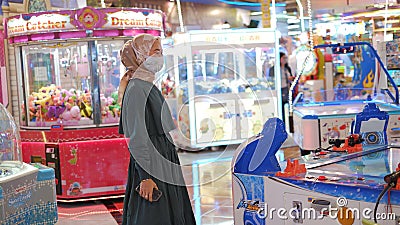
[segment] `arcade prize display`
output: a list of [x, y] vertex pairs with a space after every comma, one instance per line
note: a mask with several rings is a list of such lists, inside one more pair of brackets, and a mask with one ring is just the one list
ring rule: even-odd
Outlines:
[[54, 224], [58, 221], [55, 187], [55, 176], [54, 169], [38, 164], [29, 164], [22, 162], [21, 142], [18, 128], [11, 115], [4, 106], [0, 102], [0, 210], [0, 224]]
[[18, 15], [6, 19], [6, 29], [8, 41], [15, 49], [16, 62], [19, 91], [21, 136], [24, 162], [39, 162], [55, 169], [57, 184], [57, 197], [61, 200], [77, 200], [83, 198], [124, 194], [129, 156], [125, 138], [118, 133], [118, 127], [120, 107], [117, 102], [117, 89], [119, 85], [120, 76], [126, 69], [121, 65], [119, 52], [125, 42], [137, 34], [146, 33], [158, 36], [162, 35], [164, 23], [164, 14], [158, 10], [133, 8], [99, 8], [86, 7], [80, 9], [42, 12]]
[[399, 86], [400, 84], [400, 61], [399, 57], [400, 53], [400, 40], [398, 37], [392, 41], [386, 42], [385, 48], [386, 52], [386, 63], [388, 71], [393, 79], [396, 85]]
[[[332, 151], [324, 151], [317, 154], [310, 154], [297, 159], [278, 162], [276, 153], [288, 136], [281, 120], [276, 118], [269, 119], [264, 126], [262, 133], [243, 142], [238, 148], [232, 161], [234, 225], [263, 225], [267, 224], [282, 225], [293, 224], [362, 225], [391, 225], [400, 223], [400, 148], [396, 146], [389, 146], [386, 136], [389, 119], [388, 113], [379, 109], [376, 104], [371, 102], [365, 105], [364, 109], [355, 116], [350, 136], [343, 142], [339, 139], [335, 139]], [[371, 142], [371, 130], [381, 135], [383, 142]]]
[[271, 29], [239, 29], [235, 30], [212, 30], [190, 31], [186, 33], [176, 34], [173, 38], [173, 43], [170, 48], [164, 48], [164, 54], [166, 58], [166, 66], [160, 80], [163, 92], [177, 121], [180, 133], [176, 142], [185, 149], [226, 145], [240, 142], [260, 132], [263, 124], [268, 118], [278, 116], [278, 96], [275, 89], [275, 80], [268, 80], [265, 73], [269, 68], [263, 67], [272, 65], [278, 53], [273, 50], [278, 48], [278, 39], [279, 33]]
[[[395, 84], [375, 50], [369, 43], [363, 42], [356, 43], [351, 43], [324, 45], [317, 46], [314, 48], [331, 48], [338, 58], [344, 58], [344, 55], [357, 51], [362, 57], [360, 65], [356, 66], [352, 80], [349, 84], [345, 85], [339, 84], [332, 90], [324, 90], [319, 92], [320, 100], [310, 99], [297, 102], [293, 105], [293, 138], [302, 150], [311, 151], [328, 148], [329, 144], [329, 140], [335, 138], [343, 138], [347, 137], [355, 116], [357, 113], [361, 112], [365, 104], [372, 102], [376, 103], [380, 109], [388, 112], [390, 118], [388, 125], [388, 137], [389, 143], [395, 143], [399, 142], [400, 108], [398, 105], [399, 97], [397, 86], [392, 89], [381, 89], [378, 80]], [[379, 75], [387, 77], [387, 79], [375, 79], [376, 75], [376, 66], [379, 63], [383, 72]], [[375, 142], [382, 142], [382, 137], [376, 136]], [[329, 96], [333, 96], [332, 100]]]

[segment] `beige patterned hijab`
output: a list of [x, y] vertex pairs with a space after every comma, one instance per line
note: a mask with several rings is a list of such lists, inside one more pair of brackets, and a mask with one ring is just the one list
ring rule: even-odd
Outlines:
[[141, 34], [134, 37], [133, 39], [126, 42], [120, 51], [121, 59], [122, 64], [128, 69], [121, 79], [118, 91], [118, 103], [122, 106], [122, 99], [129, 80], [133, 78], [137, 78], [152, 83], [155, 78], [155, 74], [145, 69], [142, 64], [149, 56], [150, 51], [155, 41], [160, 41], [160, 38], [153, 36], [149, 34]]

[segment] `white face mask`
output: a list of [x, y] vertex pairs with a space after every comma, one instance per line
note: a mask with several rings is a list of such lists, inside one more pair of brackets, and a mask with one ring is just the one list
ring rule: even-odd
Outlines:
[[163, 68], [164, 64], [164, 57], [162, 56], [150, 56], [143, 62], [143, 66], [149, 71], [154, 73], [154, 74], [158, 72]]

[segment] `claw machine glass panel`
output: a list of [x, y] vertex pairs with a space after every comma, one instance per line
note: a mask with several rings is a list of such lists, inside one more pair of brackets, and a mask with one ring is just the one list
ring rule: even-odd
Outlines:
[[29, 111], [26, 117], [22, 118], [22, 124], [31, 127], [48, 127], [58, 124], [62, 124], [66, 126], [79, 125], [93, 125], [91, 91], [93, 86], [90, 74], [90, 69], [87, 56], [88, 54], [88, 42], [76, 42], [65, 44], [44, 44], [38, 45], [22, 46], [22, 61], [24, 65], [25, 97], [24, 99], [28, 99], [28, 105]]
[[[198, 148], [223, 145], [235, 143], [239, 143], [246, 138], [257, 134], [261, 131], [262, 125], [268, 118], [278, 116], [278, 96], [275, 89], [267, 79], [263, 70], [263, 60], [267, 59], [266, 52], [278, 53], [273, 49], [278, 49], [276, 37], [280, 35], [271, 29], [222, 30], [221, 31], [192, 31], [174, 36], [174, 43], [173, 47], [165, 49], [165, 56], [174, 56], [176, 68], [174, 79], [176, 92], [177, 122], [179, 128], [178, 143], [181, 147]], [[167, 68], [166, 72], [171, 78], [171, 69]]]
[[101, 109], [101, 124], [114, 124], [119, 122], [119, 115], [120, 107], [117, 103], [118, 99], [118, 90], [120, 79], [120, 75], [124, 73], [125, 69], [120, 62], [119, 52], [125, 42], [124, 40], [114, 40], [110, 41], [97, 41], [96, 43], [98, 55], [98, 65], [97, 65], [99, 80], [100, 97]]

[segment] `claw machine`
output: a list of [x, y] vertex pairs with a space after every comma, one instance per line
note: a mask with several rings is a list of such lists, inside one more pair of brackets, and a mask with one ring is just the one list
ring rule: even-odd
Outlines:
[[163, 49], [166, 57], [166, 67], [160, 79], [163, 84], [163, 91], [177, 121], [179, 129], [176, 139], [179, 146], [186, 149], [200, 149], [206, 147], [219, 146], [238, 143], [260, 132], [265, 121], [269, 118], [278, 116], [278, 98], [277, 90], [281, 88], [275, 88], [275, 81], [268, 80], [265, 74], [265, 65], [271, 65], [279, 52], [274, 50], [278, 49], [279, 32], [272, 29], [263, 29], [211, 30], [191, 31], [186, 33], [176, 34], [173, 38], [173, 47]]
[[125, 69], [121, 64], [119, 52], [125, 42], [140, 33], [148, 33], [159, 36], [163, 36], [164, 16], [160, 10], [132, 8], [99, 8], [86, 7], [80, 9], [44, 12], [18, 15], [6, 19], [7, 39], [15, 50], [17, 78], [20, 85], [18, 89], [19, 97], [21, 134], [24, 162], [38, 162], [54, 168], [57, 182], [57, 196], [59, 200], [71, 201], [86, 198], [92, 198], [123, 194], [125, 189], [129, 156], [125, 138], [118, 133], [119, 112], [120, 108], [117, 102], [117, 94], [120, 78]]

